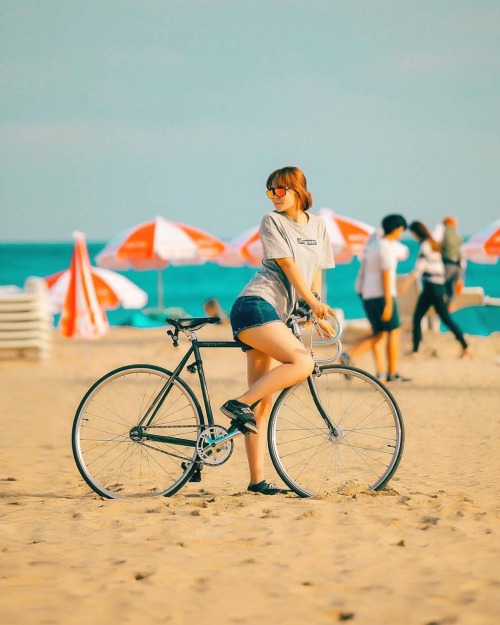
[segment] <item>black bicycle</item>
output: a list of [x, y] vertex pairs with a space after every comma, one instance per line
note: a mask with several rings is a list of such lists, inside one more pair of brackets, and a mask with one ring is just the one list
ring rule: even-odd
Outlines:
[[[232, 425], [228, 428], [215, 424], [200, 351], [207, 348], [241, 348], [239, 341], [199, 341], [195, 332], [203, 327], [220, 321], [215, 317], [204, 318], [166, 319], [173, 329], [168, 331], [175, 347], [179, 345], [179, 332], [189, 337], [190, 346], [173, 372], [151, 364], [135, 364], [121, 367], [106, 374], [88, 390], [77, 409], [72, 430], [72, 445], [75, 461], [84, 480], [97, 494], [109, 498], [156, 496], [171, 496], [189, 481], [200, 475], [201, 465], [217, 466], [227, 461], [233, 452], [234, 438], [242, 434]], [[286, 485], [301, 497], [320, 496], [337, 491], [352, 482], [367, 490], [378, 490], [386, 484], [397, 469], [403, 451], [404, 429], [401, 413], [393, 396], [381, 382], [367, 372], [354, 367], [327, 363], [337, 358], [341, 350], [340, 335], [342, 329], [339, 323], [337, 334], [329, 343], [336, 343], [336, 354], [322, 360], [315, 360], [315, 371], [304, 381], [282, 391], [273, 404], [268, 427], [268, 447], [275, 468]], [[203, 409], [194, 391], [180, 376], [185, 368], [199, 377]], [[303, 341], [299, 316], [292, 316], [289, 327]], [[323, 341], [311, 330], [310, 335], [311, 354]]]

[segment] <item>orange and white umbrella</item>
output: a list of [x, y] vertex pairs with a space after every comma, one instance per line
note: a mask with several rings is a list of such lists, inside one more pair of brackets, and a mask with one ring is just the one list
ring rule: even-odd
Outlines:
[[171, 264], [175, 265], [188, 264], [200, 264], [213, 259], [222, 252], [225, 246], [221, 240], [197, 228], [177, 222], [170, 221], [160, 216], [152, 220], [127, 229], [116, 236], [96, 257], [96, 262], [99, 266], [111, 269], [122, 270], [132, 269], [139, 270], [158, 270], [158, 307], [163, 308], [163, 281], [161, 270]]
[[232, 266], [237, 267], [245, 265], [253, 267], [260, 267], [263, 255], [263, 249], [259, 234], [259, 227], [254, 227], [242, 233], [226, 244], [225, 248], [220, 255], [216, 258], [216, 262], [223, 266]]
[[[99, 304], [104, 310], [111, 310], [120, 307], [128, 309], [140, 309], [146, 305], [148, 297], [145, 291], [141, 289], [129, 279], [111, 270], [91, 266], [91, 274], [92, 280]], [[49, 298], [55, 310], [62, 310], [70, 282], [70, 270], [64, 270], [46, 277], [45, 280], [49, 289]]]
[[474, 262], [486, 264], [495, 264], [500, 256], [500, 219], [497, 219], [471, 236], [463, 246], [462, 250], [467, 259]]
[[332, 246], [332, 250], [337, 264], [350, 263], [354, 256], [359, 256], [367, 240], [375, 230], [373, 226], [358, 220], [335, 213], [332, 209], [322, 207], [319, 211], [319, 216], [324, 220]]
[[[323, 208], [319, 210], [319, 215], [325, 222], [336, 264], [350, 263], [354, 256], [360, 254], [367, 239], [376, 230], [372, 226], [360, 221], [336, 214], [330, 209]], [[225, 249], [216, 260], [220, 265], [231, 266], [248, 265], [254, 267], [260, 267], [263, 255], [263, 250], [259, 235], [259, 228], [253, 228], [246, 231], [228, 243]]]
[[84, 234], [76, 231], [73, 235], [75, 242], [70, 267], [68, 271], [68, 287], [63, 301], [60, 322], [60, 329], [63, 336], [69, 338], [78, 338], [91, 339], [100, 337], [108, 330], [109, 326], [104, 310], [100, 306], [91, 273], [91, 265]]

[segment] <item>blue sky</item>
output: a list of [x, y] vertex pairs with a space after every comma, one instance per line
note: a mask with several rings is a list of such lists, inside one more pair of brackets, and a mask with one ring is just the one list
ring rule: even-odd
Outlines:
[[122, 229], [159, 215], [201, 227], [225, 239], [258, 224], [263, 213], [271, 207], [264, 194], [265, 179], [273, 169], [291, 163], [305, 170], [316, 209], [326, 207], [376, 225], [386, 213], [398, 212], [433, 225], [447, 214], [457, 215], [462, 232], [469, 234], [500, 215], [500, 5], [499, 1], [369, 0], [0, 0], [0, 75], [3, 89], [0, 105], [0, 241], [69, 241], [73, 230], [83, 230], [90, 240], [106, 241]]

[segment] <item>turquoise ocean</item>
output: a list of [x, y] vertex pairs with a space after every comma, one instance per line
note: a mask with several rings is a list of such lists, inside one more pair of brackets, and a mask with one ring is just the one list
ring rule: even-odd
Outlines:
[[[170, 266], [163, 271], [166, 307], [181, 308], [191, 316], [204, 316], [203, 303], [210, 298], [216, 298], [224, 310], [229, 311], [235, 298], [256, 270], [248, 267], [223, 267], [210, 262], [203, 265], [191, 266]], [[15, 285], [22, 287], [29, 276], [45, 277], [69, 267], [73, 246], [72, 242], [62, 243], [30, 243], [0, 243], [0, 285]], [[328, 301], [334, 307], [343, 309], [346, 319], [356, 319], [364, 316], [360, 301], [354, 290], [354, 282], [360, 263], [355, 259], [352, 263], [338, 266], [327, 272]], [[500, 331], [500, 307], [485, 306], [463, 309], [454, 313], [456, 319], [466, 333], [487, 335], [494, 331]], [[500, 262], [494, 265], [468, 264], [464, 286], [481, 286], [487, 296], [500, 298]], [[128, 271], [122, 273], [147, 292], [149, 297], [148, 307], [157, 306], [157, 271]], [[139, 325], [140, 312], [121, 309], [107, 312], [110, 325]], [[412, 269], [419, 246], [413, 241], [403, 241], [410, 249], [410, 258], [399, 264], [398, 273], [406, 273]], [[93, 264], [95, 257], [105, 246], [105, 242], [88, 242], [89, 253]], [[57, 314], [54, 323], [58, 321]]]

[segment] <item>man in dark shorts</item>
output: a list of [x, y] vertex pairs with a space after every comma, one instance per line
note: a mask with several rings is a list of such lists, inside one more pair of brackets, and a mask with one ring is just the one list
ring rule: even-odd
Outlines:
[[400, 324], [399, 316], [398, 312], [397, 301], [393, 301], [392, 315], [388, 321], [383, 321], [383, 315], [386, 302], [385, 297], [379, 297], [375, 298], [363, 299], [363, 306], [368, 319], [375, 335], [377, 335], [383, 332], [390, 332], [399, 328]]
[[[398, 382], [410, 380], [397, 373], [397, 365], [399, 357], [400, 325], [397, 303], [396, 271], [398, 262], [401, 258], [401, 248], [403, 247], [399, 241], [407, 226], [406, 221], [402, 215], [394, 214], [385, 217], [382, 222], [383, 235], [375, 234], [370, 237], [364, 248], [355, 287], [363, 302], [363, 306], [373, 331], [372, 335], [361, 340], [352, 347], [349, 353], [344, 352], [341, 357], [341, 362], [346, 365], [351, 363], [369, 349], [373, 351], [377, 376], [381, 381]], [[385, 363], [383, 345], [386, 338], [387, 367]]]

